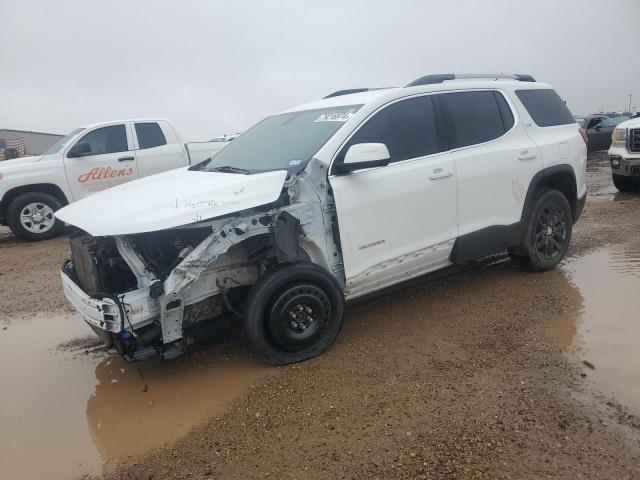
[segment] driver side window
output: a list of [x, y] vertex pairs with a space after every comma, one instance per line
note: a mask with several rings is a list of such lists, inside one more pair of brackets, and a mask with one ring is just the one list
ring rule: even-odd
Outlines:
[[588, 129], [593, 129], [603, 121], [603, 117], [598, 117], [590, 120], [588, 125], [587, 128]]
[[439, 140], [438, 129], [435, 110], [431, 96], [422, 96], [400, 101], [387, 106], [372, 117], [358, 130], [344, 146], [336, 158], [336, 164], [343, 163], [346, 152], [351, 145], [362, 143], [384, 143], [389, 150], [391, 163], [409, 159], [422, 157], [442, 151], [442, 146]]
[[83, 136], [76, 144], [76, 146], [82, 143], [88, 144], [91, 150], [85, 155], [96, 155], [128, 151], [128, 145], [125, 126], [124, 124], [120, 124], [99, 128], [92, 131]]

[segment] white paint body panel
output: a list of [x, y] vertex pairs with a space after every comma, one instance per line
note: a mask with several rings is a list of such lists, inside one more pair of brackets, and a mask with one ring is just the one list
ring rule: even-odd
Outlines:
[[[403, 264], [407, 270], [418, 268], [423, 264], [438, 266], [448, 262], [449, 251], [424, 249], [447, 242], [457, 237], [457, 187], [454, 162], [451, 153], [445, 153], [394, 163], [384, 167], [357, 171], [347, 175], [339, 175], [331, 177], [331, 185], [335, 193], [347, 287], [349, 291], [364, 291], [364, 286], [376, 287], [383, 284], [388, 272], [381, 265], [390, 262]], [[435, 171], [449, 171], [453, 174], [447, 177], [430, 179]], [[420, 251], [421, 255], [413, 257], [405, 256]]]
[[277, 171], [251, 175], [234, 174], [202, 171], [190, 171], [187, 167], [144, 178], [118, 186], [67, 206], [56, 212], [56, 217], [95, 236], [112, 236], [161, 230], [201, 221], [273, 202], [279, 197], [286, 177], [286, 171]]
[[[613, 142], [608, 152], [610, 156], [614, 155], [629, 160], [634, 160], [636, 165], [640, 158], [640, 152], [630, 152], [628, 148], [628, 140], [626, 140], [623, 145]], [[630, 134], [629, 130], [634, 129], [640, 129], [640, 117], [636, 117], [622, 122], [616, 126], [616, 130], [627, 130], [627, 139]]]
[[[178, 168], [193, 163], [199, 162], [211, 156], [226, 146], [229, 142], [201, 142], [184, 144], [178, 134], [168, 120], [140, 118], [96, 123], [85, 126], [83, 131], [70, 138], [58, 153], [36, 157], [26, 157], [13, 160], [0, 162], [0, 200], [10, 191], [15, 188], [39, 184], [54, 185], [60, 189], [69, 203], [82, 199], [92, 194], [141, 177]], [[96, 129], [119, 124], [126, 125], [128, 151], [72, 158], [66, 157], [69, 150], [88, 133]], [[160, 125], [168, 145], [139, 150], [134, 124], [140, 122], [154, 122]], [[123, 157], [133, 157], [135, 160], [119, 161]], [[190, 160], [187, 148], [195, 153]]]
[[458, 174], [458, 217], [459, 235], [464, 235], [488, 227], [514, 224], [521, 219], [526, 193], [533, 176], [542, 169], [542, 159], [538, 148], [525, 132], [518, 112], [514, 107], [514, 103], [506, 92], [499, 91], [505, 96], [514, 116], [514, 126], [501, 137], [484, 143], [457, 149], [451, 151], [454, 158]]

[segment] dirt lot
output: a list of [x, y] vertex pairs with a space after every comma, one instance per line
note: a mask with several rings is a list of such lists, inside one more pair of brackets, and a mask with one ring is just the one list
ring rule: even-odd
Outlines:
[[[153, 435], [166, 436], [167, 445], [103, 470], [106, 478], [150, 479], [179, 478], [377, 478], [381, 479], [430, 478], [600, 478], [623, 479], [640, 478], [640, 396], [624, 382], [605, 370], [608, 351], [635, 352], [638, 339], [622, 328], [616, 345], [608, 345], [600, 358], [584, 325], [591, 319], [602, 326], [626, 313], [639, 311], [638, 295], [626, 295], [611, 308], [596, 310], [614, 293], [615, 279], [589, 290], [588, 281], [599, 276], [599, 269], [612, 264], [611, 274], [623, 286], [640, 278], [640, 195], [618, 194], [611, 187], [605, 157], [594, 156], [589, 163], [589, 198], [582, 218], [575, 227], [570, 257], [562, 268], [539, 274], [528, 273], [505, 261], [432, 282], [424, 282], [376, 300], [348, 308], [346, 325], [333, 348], [321, 357], [297, 366], [277, 368], [258, 365], [242, 340], [219, 346], [199, 346], [165, 377], [176, 379], [215, 361], [222, 388], [230, 375], [222, 375], [219, 360], [250, 365], [252, 370], [243, 388], [235, 388], [233, 398], [201, 418], [180, 420], [174, 427], [182, 436], [185, 422], [194, 429], [174, 443], [176, 436], [135, 422], [111, 433], [117, 444], [140, 429], [140, 442]], [[71, 315], [61, 293], [57, 269], [67, 253], [66, 239], [27, 245], [0, 231], [0, 301], [6, 333], [41, 315]], [[118, 403], [122, 390], [105, 390], [123, 380], [102, 372], [117, 359], [98, 349], [90, 367], [100, 381], [85, 406], [92, 438], [106, 462], [102, 433], [111, 415], [92, 423], [97, 398], [105, 404]], [[189, 401], [207, 399], [210, 391], [197, 388], [209, 375], [205, 369], [181, 398], [147, 423], [159, 424], [199, 406]], [[640, 373], [637, 357], [623, 357], [612, 367], [636, 379]], [[146, 399], [162, 386], [162, 374], [151, 376]], [[118, 418], [129, 416], [127, 403], [120, 403]], [[78, 468], [69, 475], [96, 474], [95, 470]], [[87, 395], [68, 389], [67, 395], [85, 400]], [[31, 462], [38, 462], [39, 452], [31, 452]]]

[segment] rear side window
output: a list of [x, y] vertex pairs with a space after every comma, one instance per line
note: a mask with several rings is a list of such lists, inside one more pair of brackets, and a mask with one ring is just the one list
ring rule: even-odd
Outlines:
[[451, 148], [458, 148], [490, 141], [501, 136], [513, 126], [514, 120], [513, 115], [505, 99], [498, 92], [488, 91], [471, 91], [441, 94], [442, 102], [447, 119]]
[[160, 126], [154, 122], [147, 123], [136, 123], [135, 128], [138, 140], [139, 149], [146, 149], [164, 145], [166, 144], [166, 140]]
[[421, 96], [397, 102], [383, 109], [366, 122], [351, 138], [341, 151], [336, 160], [337, 163], [341, 163], [348, 149], [352, 145], [362, 143], [384, 143], [388, 148], [392, 162], [421, 157], [442, 151], [439, 147], [439, 137], [434, 106], [430, 96]]
[[536, 124], [541, 127], [555, 126], [575, 123], [574, 118], [565, 104], [555, 91], [551, 89], [539, 89], [537, 90], [519, 90], [515, 92]]

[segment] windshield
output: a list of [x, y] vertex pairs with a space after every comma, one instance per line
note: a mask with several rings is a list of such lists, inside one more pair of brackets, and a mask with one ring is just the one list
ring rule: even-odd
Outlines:
[[[286, 170], [291, 173], [301, 170], [311, 158], [362, 105], [351, 105], [320, 109], [292, 112], [268, 117], [231, 142], [204, 165], [202, 170], [212, 171], [222, 167], [231, 167], [236, 170], [243, 170], [250, 173], [278, 170]], [[228, 168], [220, 170], [233, 172]]]
[[50, 155], [58, 153], [67, 143], [70, 139], [85, 129], [83, 128], [77, 128], [59, 140], [47, 150], [44, 153], [44, 155]]

